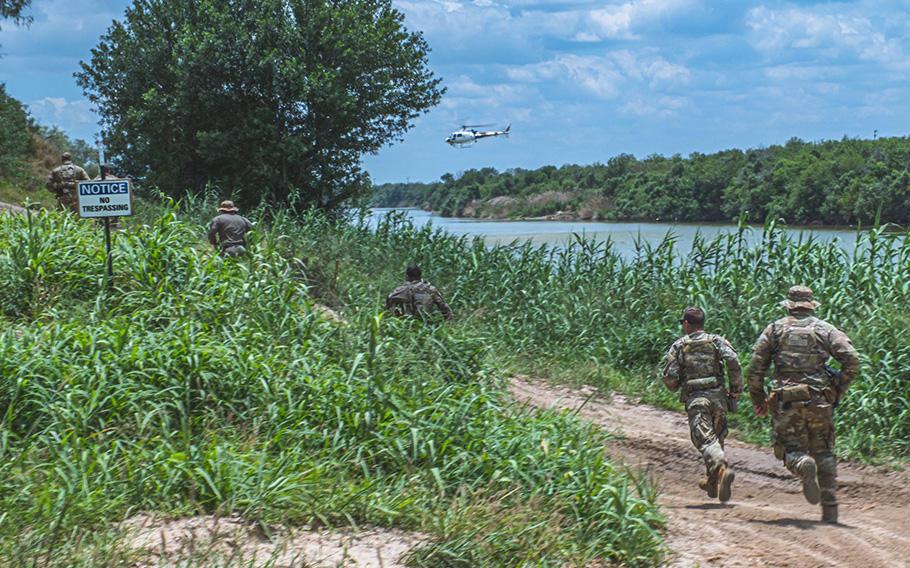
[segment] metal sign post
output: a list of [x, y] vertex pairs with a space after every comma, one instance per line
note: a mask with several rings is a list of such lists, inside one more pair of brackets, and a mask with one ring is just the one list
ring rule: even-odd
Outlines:
[[78, 183], [79, 213], [81, 218], [104, 218], [104, 228], [107, 274], [109, 285], [113, 283], [113, 261], [111, 249], [111, 218], [132, 215], [131, 204], [131, 187], [128, 180], [114, 179], [105, 179], [104, 169], [102, 171], [101, 180], [83, 181]]

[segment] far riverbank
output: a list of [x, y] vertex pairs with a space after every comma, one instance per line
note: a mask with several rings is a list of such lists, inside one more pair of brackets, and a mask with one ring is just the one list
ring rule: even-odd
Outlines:
[[[718, 235], [735, 233], [739, 228], [733, 224], [682, 223], [627, 222], [527, 219], [483, 219], [464, 217], [443, 217], [418, 208], [373, 208], [372, 217], [377, 220], [394, 211], [402, 212], [416, 227], [423, 227], [429, 224], [457, 236], [480, 237], [489, 245], [530, 242], [555, 246], [563, 246], [580, 238], [600, 242], [609, 240], [619, 254], [628, 259], [634, 258], [640, 245], [656, 246], [669, 236], [674, 239], [677, 251], [681, 254], [688, 254], [697, 238], [712, 238]], [[836, 242], [849, 253], [855, 248], [859, 230], [846, 228], [793, 227], [784, 230], [801, 239], [827, 243]], [[761, 226], [749, 228], [746, 233], [746, 241], [752, 245], [761, 242], [762, 230]]]

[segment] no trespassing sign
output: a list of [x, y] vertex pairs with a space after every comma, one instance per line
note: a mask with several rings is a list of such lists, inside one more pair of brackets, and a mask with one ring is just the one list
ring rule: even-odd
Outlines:
[[126, 216], [131, 215], [131, 188], [128, 180], [97, 180], [78, 182], [78, 201], [80, 218], [96, 218]]

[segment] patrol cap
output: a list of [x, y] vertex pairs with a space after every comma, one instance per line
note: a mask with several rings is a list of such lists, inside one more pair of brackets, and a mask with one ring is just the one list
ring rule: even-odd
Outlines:
[[679, 321], [679, 323], [687, 322], [694, 325], [703, 325], [705, 320], [705, 314], [704, 310], [698, 307], [688, 307], [684, 309], [682, 318]]
[[64, 160], [71, 160], [72, 158], [71, 153], [69, 152], [64, 152], [61, 157], [63, 161]]
[[780, 302], [781, 306], [789, 310], [804, 309], [814, 310], [821, 304], [815, 301], [813, 291], [809, 287], [798, 285], [790, 288], [787, 295], [787, 300]]

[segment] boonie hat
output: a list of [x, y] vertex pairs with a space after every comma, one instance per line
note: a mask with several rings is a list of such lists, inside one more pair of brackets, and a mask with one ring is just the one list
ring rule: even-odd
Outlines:
[[790, 288], [787, 295], [788, 299], [779, 303], [788, 310], [801, 309], [808, 309], [813, 310], [821, 304], [814, 300], [814, 296], [813, 292], [809, 287], [797, 285]]
[[231, 200], [222, 201], [218, 209], [219, 212], [226, 212], [235, 213], [239, 211], [238, 209]]

